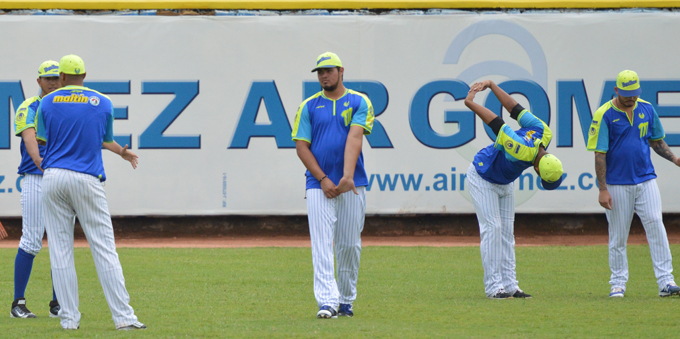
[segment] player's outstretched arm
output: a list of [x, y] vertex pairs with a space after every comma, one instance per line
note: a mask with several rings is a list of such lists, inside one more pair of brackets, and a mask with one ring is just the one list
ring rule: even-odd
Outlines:
[[321, 188], [327, 198], [331, 199], [337, 197], [339, 194], [335, 185], [322, 170], [310, 149], [311, 145], [309, 142], [302, 140], [295, 140], [297, 154], [304, 165], [316, 179], [320, 181]]
[[676, 157], [671, 150], [665, 141], [662, 139], [660, 140], [650, 140], [649, 142], [650, 146], [657, 154], [666, 159], [672, 162], [677, 166], [680, 166], [680, 158]]
[[514, 99], [502, 89], [489, 79], [482, 83], [488, 83], [488, 88], [490, 88], [499, 100], [504, 108], [509, 112], [512, 112], [513, 108], [519, 103]]
[[138, 162], [138, 156], [134, 153], [128, 150], [128, 144], [122, 147], [115, 141], [108, 143], [106, 142], [102, 143], [103, 147], [119, 155], [125, 160], [130, 162], [133, 168], [136, 169]]
[[364, 127], [356, 125], [355, 126], [351, 126], [346, 143], [345, 149], [343, 175], [337, 187], [339, 193], [341, 194], [345, 192], [352, 191], [358, 195], [353, 179], [357, 163], [362, 147]]
[[599, 196], [598, 198], [600, 205], [606, 209], [611, 210], [612, 208], [612, 200], [607, 188], [606, 179], [606, 170], [607, 166], [606, 161], [606, 153], [595, 152], [595, 164], [597, 180], [598, 185], [599, 189]]
[[33, 161], [36, 166], [42, 171], [44, 170], [40, 166], [43, 159], [41, 159], [38, 145], [38, 141], [36, 137], [36, 132], [34, 128], [28, 128], [21, 132], [21, 136], [24, 142], [27, 152]]
[[476, 83], [472, 85], [464, 102], [466, 106], [482, 119], [483, 122], [488, 125], [492, 121], [498, 117], [497, 115], [485, 107], [478, 104], [474, 102], [475, 95], [480, 92], [487, 88], [481, 83]]

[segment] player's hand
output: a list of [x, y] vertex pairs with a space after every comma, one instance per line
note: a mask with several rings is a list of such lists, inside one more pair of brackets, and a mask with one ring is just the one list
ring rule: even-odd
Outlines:
[[39, 158], [39, 160], [38, 161], [34, 161], [34, 163], [39, 170], [41, 170], [41, 172], [45, 172], [44, 171], [41, 166], [41, 164], [43, 160], [43, 158]]
[[352, 178], [349, 178], [343, 177], [339, 182], [337, 189], [340, 195], [341, 194], [347, 192], [351, 190], [352, 191], [357, 195], [358, 195], [358, 193], [356, 189], [355, 184]]
[[599, 194], [599, 198], [598, 198], [600, 205], [606, 209], [611, 210], [612, 210], [612, 200], [608, 190], [601, 190]]
[[128, 145], [125, 145], [120, 152], [120, 156], [124, 159], [130, 162], [134, 170], [135, 169], [136, 169], [138, 162], [138, 156], [134, 153], [128, 150]]
[[336, 197], [340, 194], [337, 189], [337, 188], [330, 178], [325, 178], [320, 182], [321, 188], [327, 198], [331, 199]]

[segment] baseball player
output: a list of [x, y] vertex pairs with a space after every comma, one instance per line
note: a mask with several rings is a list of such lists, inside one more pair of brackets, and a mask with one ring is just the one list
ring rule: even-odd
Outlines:
[[[60, 87], [58, 70], [59, 64], [55, 61], [50, 60], [42, 63], [39, 68], [37, 82], [41, 89], [41, 94], [27, 99], [21, 104], [16, 113], [14, 124], [15, 130], [15, 135], [21, 137], [21, 144], [20, 148], [22, 159], [17, 173], [24, 176], [21, 193], [22, 215], [22, 234], [17, 255], [15, 260], [14, 277], [15, 295], [10, 314], [14, 318], [37, 318], [26, 306], [25, 293], [32, 269], [34, 259], [42, 247], [42, 240], [45, 233], [41, 187], [42, 171], [40, 164], [44, 155], [44, 146], [39, 146], [36, 139], [35, 118], [37, 109], [43, 97]], [[53, 299], [50, 303], [50, 317], [56, 317], [60, 307], [53, 290]]]
[[637, 213], [643, 224], [649, 245], [660, 296], [663, 297], [680, 294], [680, 289], [674, 281], [671, 255], [668, 239], [662, 217], [660, 193], [656, 181], [656, 175], [650, 157], [650, 146], [659, 155], [680, 167], [680, 161], [673, 153], [663, 139], [665, 134], [657, 113], [649, 102], [639, 99], [641, 91], [638, 75], [633, 71], [625, 70], [618, 74], [615, 90], [617, 96], [600, 107], [595, 113], [590, 127], [587, 150], [595, 152], [595, 165], [599, 194], [599, 204], [604, 207], [609, 226], [609, 263], [612, 274], [610, 281], [611, 289], [609, 297], [624, 297], [629, 273], [627, 259], [626, 246], [633, 214]]
[[[312, 72], [317, 72], [317, 76], [323, 90], [308, 98], [298, 107], [291, 138], [296, 142], [297, 154], [307, 169], [306, 174], [306, 194], [314, 270], [314, 292], [319, 308], [316, 318], [335, 318], [339, 315], [350, 317], [354, 315], [352, 305], [355, 300], [361, 249], [361, 234], [364, 225], [365, 211], [365, 187], [368, 183], [361, 149], [364, 135], [371, 134], [374, 116], [372, 104], [364, 94], [345, 88], [343, 84], [344, 69], [339, 57], [335, 53], [327, 52], [320, 55]], [[337, 262], [337, 282], [334, 273], [334, 249]]]
[[[514, 244], [514, 182], [524, 170], [532, 166], [540, 177], [544, 189], [553, 190], [561, 185], [563, 169], [559, 159], [546, 151], [552, 137], [552, 132], [546, 124], [520, 105], [515, 100], [492, 81], [488, 80], [473, 84], [465, 100], [465, 104], [491, 128], [497, 136], [495, 142], [477, 153], [467, 172], [468, 185], [479, 223], [481, 242], [480, 248], [484, 270], [484, 283], [486, 296], [493, 299], [522, 298], [532, 297], [520, 289], [516, 277], [516, 270]], [[476, 94], [488, 88], [491, 89], [503, 106], [519, 124], [521, 128], [515, 132], [498, 116], [489, 110], [473, 101]]]
[[61, 88], [44, 97], [38, 109], [37, 118], [37, 138], [47, 144], [42, 166], [45, 172], [43, 179], [43, 198], [51, 264], [55, 290], [61, 304], [59, 315], [63, 329], [78, 329], [80, 321], [78, 290], [73, 253], [74, 215], [78, 218], [89, 243], [99, 278], [116, 328], [126, 330], [147, 328], [137, 319], [129, 302], [129, 296], [125, 286], [122, 268], [115, 247], [113, 230], [104, 189], [102, 184], [106, 179], [102, 159], [101, 146], [117, 154], [137, 168], [137, 155], [113, 141], [113, 105], [107, 96], [82, 86], [86, 71], [83, 59], [74, 55], [67, 55], [61, 59], [59, 66]]

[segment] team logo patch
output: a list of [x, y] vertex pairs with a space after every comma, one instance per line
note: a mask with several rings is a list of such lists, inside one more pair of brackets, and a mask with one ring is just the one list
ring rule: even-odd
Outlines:
[[640, 119], [644, 119], [645, 116], [644, 113], [640, 112], [642, 113], [639, 113], [639, 117]]
[[514, 144], [513, 145], [512, 141], [508, 141], [505, 145], [506, 148], [511, 149], [513, 148]]
[[21, 111], [17, 116], [17, 120], [22, 120], [24, 116], [24, 115]]
[[594, 136], [596, 134], [596, 130], [595, 127], [591, 127], [590, 130], [589, 135]]
[[344, 104], [345, 107], [348, 107], [349, 105], [349, 101], [346, 101]]
[[100, 100], [97, 96], [93, 96], [89, 98], [89, 103], [94, 106], [98, 106], [100, 102]]

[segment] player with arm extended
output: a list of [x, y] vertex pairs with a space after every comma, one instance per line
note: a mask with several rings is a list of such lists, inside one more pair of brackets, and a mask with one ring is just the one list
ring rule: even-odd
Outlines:
[[[484, 283], [486, 296], [493, 299], [520, 298], [531, 298], [529, 294], [524, 293], [519, 287], [516, 275], [514, 228], [514, 182], [526, 168], [533, 167], [542, 180], [543, 189], [552, 190], [561, 185], [563, 169], [559, 159], [546, 151], [552, 137], [552, 132], [546, 124], [520, 105], [515, 100], [492, 81], [488, 80], [472, 85], [464, 103], [489, 126], [497, 136], [495, 142], [477, 153], [467, 172], [468, 185], [475, 209], [480, 229], [481, 243], [480, 247], [484, 272]], [[490, 88], [513, 119], [517, 120], [521, 128], [514, 132], [499, 116], [473, 101], [476, 94]]]
[[74, 216], [77, 216], [90, 246], [96, 269], [116, 328], [121, 330], [142, 329], [147, 328], [137, 318], [129, 302], [129, 295], [126, 289], [122, 269], [115, 246], [113, 229], [105, 192], [102, 184], [106, 179], [102, 158], [102, 146], [130, 162], [135, 169], [137, 165], [137, 155], [113, 141], [113, 105], [107, 96], [82, 86], [86, 75], [84, 62], [79, 56], [67, 55], [61, 59], [59, 66], [61, 88], [43, 98], [37, 113], [37, 138], [47, 144], [42, 166], [44, 170], [43, 186], [43, 198], [51, 264], [55, 290], [62, 307], [58, 315], [63, 329], [79, 329], [81, 314], [78, 309], [79, 303], [77, 279], [74, 262], [73, 244], [74, 240]]
[[638, 98], [642, 91], [637, 73], [628, 69], [618, 73], [615, 91], [618, 96], [603, 105], [595, 112], [589, 131], [587, 150], [595, 152], [595, 165], [599, 194], [598, 201], [605, 211], [609, 226], [609, 263], [611, 272], [609, 297], [623, 297], [626, 290], [626, 284], [629, 276], [626, 247], [633, 215], [637, 213], [644, 227], [648, 242], [659, 291], [661, 297], [680, 294], [680, 289], [674, 281], [671, 251], [662, 218], [661, 199], [651, 158], [650, 147], [662, 157], [680, 167], [680, 160], [673, 153], [664, 140], [665, 134], [657, 113], [650, 103]]
[[[43, 97], [60, 87], [58, 70], [59, 64], [55, 61], [49, 60], [42, 63], [39, 68], [37, 82], [41, 90], [41, 94], [27, 99], [21, 104], [17, 110], [14, 123], [15, 135], [21, 137], [20, 153], [22, 158], [17, 173], [24, 176], [21, 193], [22, 217], [22, 234], [15, 262], [14, 273], [14, 300], [11, 307], [10, 315], [14, 318], [37, 318], [26, 306], [25, 293], [32, 269], [34, 259], [41, 249], [45, 232], [41, 186], [43, 174], [40, 166], [45, 150], [43, 146], [38, 145], [36, 138], [35, 119], [37, 109]], [[49, 317], [57, 317], [60, 307], [53, 290], [53, 298], [49, 304]]]
[[[357, 294], [356, 288], [361, 250], [361, 234], [364, 225], [365, 211], [365, 187], [368, 183], [361, 151], [363, 136], [371, 133], [374, 116], [372, 104], [364, 94], [345, 88], [343, 84], [344, 69], [338, 55], [327, 52], [318, 56], [316, 66], [311, 72], [317, 72], [317, 76], [323, 90], [305, 100], [298, 109], [291, 138], [296, 142], [297, 154], [307, 169], [306, 174], [306, 194], [314, 270], [314, 292], [319, 309], [316, 318], [334, 318], [339, 315], [350, 317], [354, 315], [352, 306]], [[334, 273], [334, 248], [337, 262], [337, 282]]]

